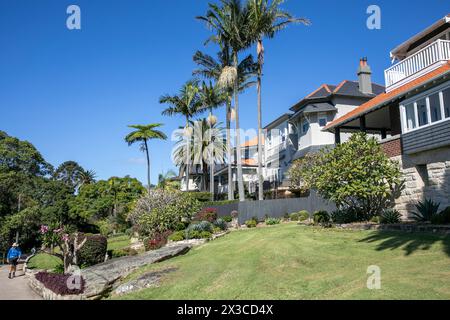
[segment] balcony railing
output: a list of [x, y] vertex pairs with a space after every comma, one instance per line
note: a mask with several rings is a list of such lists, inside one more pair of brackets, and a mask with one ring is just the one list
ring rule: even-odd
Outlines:
[[417, 52], [389, 68], [385, 72], [385, 79], [387, 90], [388, 91], [392, 90], [409, 81], [422, 75], [426, 72], [430, 71], [440, 66], [444, 62], [450, 60], [450, 41], [439, 39]]

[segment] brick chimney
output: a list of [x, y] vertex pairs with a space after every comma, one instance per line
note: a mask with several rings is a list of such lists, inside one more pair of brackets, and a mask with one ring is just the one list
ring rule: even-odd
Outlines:
[[365, 94], [371, 94], [373, 93], [372, 88], [371, 73], [372, 75], [371, 69], [367, 62], [367, 57], [365, 57], [360, 59], [360, 62], [357, 75], [358, 75], [359, 87], [360, 92], [361, 92]]

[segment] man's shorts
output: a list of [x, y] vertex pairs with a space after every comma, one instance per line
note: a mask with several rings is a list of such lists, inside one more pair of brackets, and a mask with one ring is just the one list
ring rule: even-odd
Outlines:
[[17, 266], [18, 262], [19, 259], [17, 258], [12, 258], [14, 259], [10, 259], [10, 265], [15, 266], [13, 267]]

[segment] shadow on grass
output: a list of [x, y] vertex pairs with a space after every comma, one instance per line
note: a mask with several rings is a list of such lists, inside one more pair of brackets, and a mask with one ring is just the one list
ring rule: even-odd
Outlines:
[[376, 249], [377, 251], [388, 250], [393, 250], [401, 248], [407, 256], [419, 250], [428, 250], [436, 243], [441, 243], [443, 247], [443, 251], [450, 257], [450, 236], [425, 233], [407, 233], [400, 231], [378, 231], [363, 239], [359, 240], [359, 242], [378, 243]]

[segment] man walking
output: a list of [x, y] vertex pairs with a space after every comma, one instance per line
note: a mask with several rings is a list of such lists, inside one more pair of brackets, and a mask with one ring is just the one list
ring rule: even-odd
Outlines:
[[7, 261], [10, 265], [10, 270], [8, 278], [11, 279], [15, 277], [16, 268], [19, 260], [22, 254], [20, 249], [19, 248], [17, 243], [14, 243], [8, 252], [7, 259]]

